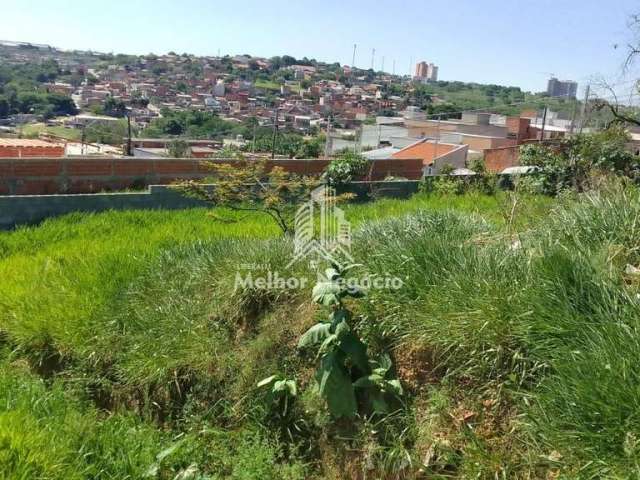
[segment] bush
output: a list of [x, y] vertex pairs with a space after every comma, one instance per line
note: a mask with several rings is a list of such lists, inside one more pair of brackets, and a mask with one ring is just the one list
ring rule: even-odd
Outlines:
[[177, 139], [170, 142], [167, 149], [169, 157], [174, 158], [187, 158], [191, 156], [191, 149], [189, 143], [183, 140]]
[[514, 188], [518, 190], [519, 192], [531, 195], [536, 194], [545, 194], [545, 184], [544, 177], [541, 175], [533, 173], [534, 174], [528, 174], [516, 176], [513, 180], [514, 184]]
[[331, 161], [325, 170], [324, 177], [329, 184], [335, 186], [344, 185], [350, 183], [354, 177], [366, 174], [366, 169], [369, 163], [365, 157], [347, 150], [337, 158]]
[[537, 166], [541, 168], [543, 177], [542, 188], [544, 193], [554, 195], [565, 189], [573, 189], [581, 191], [591, 188], [590, 179], [596, 173], [607, 173], [632, 177], [636, 161], [631, 153], [627, 149], [628, 135], [626, 131], [619, 127], [613, 126], [608, 129], [598, 133], [578, 135], [564, 139], [558, 145], [528, 144], [520, 147], [520, 161], [521, 165]]
[[465, 188], [464, 183], [461, 179], [452, 178], [448, 177], [439, 177], [435, 180], [433, 188], [433, 192], [440, 195], [449, 195], [458, 194], [462, 194]]

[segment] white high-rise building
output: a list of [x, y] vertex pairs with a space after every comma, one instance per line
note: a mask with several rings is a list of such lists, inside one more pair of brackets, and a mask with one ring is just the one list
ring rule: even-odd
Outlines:
[[437, 81], [438, 77], [438, 66], [432, 63], [429, 63], [427, 67], [427, 81], [433, 81], [433, 82]]

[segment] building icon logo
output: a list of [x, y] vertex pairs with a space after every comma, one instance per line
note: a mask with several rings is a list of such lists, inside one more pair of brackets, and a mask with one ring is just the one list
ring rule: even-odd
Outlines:
[[[317, 265], [321, 260], [325, 260], [342, 268], [354, 262], [351, 252], [351, 225], [345, 218], [344, 211], [337, 206], [337, 202], [335, 189], [323, 184], [312, 191], [310, 200], [299, 207], [296, 213], [295, 219], [294, 257], [287, 266], [288, 267], [299, 261], [308, 260], [311, 265]], [[315, 220], [317, 212], [319, 216], [319, 222]]]

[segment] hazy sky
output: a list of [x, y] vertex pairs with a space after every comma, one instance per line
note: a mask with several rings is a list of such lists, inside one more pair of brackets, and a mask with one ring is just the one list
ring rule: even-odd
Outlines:
[[640, 13], [640, 2], [631, 0], [517, 0], [395, 1], [325, 0], [317, 1], [244, 0], [219, 2], [199, 0], [109, 0], [101, 2], [62, 0], [0, 0], [0, 39], [44, 43], [63, 48], [75, 48], [120, 53], [164, 53], [171, 51], [213, 55], [221, 53], [269, 56], [286, 54], [350, 64], [354, 42], [357, 46], [356, 66], [368, 68], [371, 63], [371, 49], [376, 48], [376, 69], [385, 56], [385, 71], [391, 71], [394, 59], [397, 73], [407, 73], [411, 59], [432, 61], [440, 66], [440, 79], [471, 81], [519, 86], [526, 90], [542, 91], [550, 74], [579, 81], [579, 91], [593, 75], [602, 75], [614, 83], [626, 81], [620, 77], [624, 55], [623, 48], [631, 38], [627, 23], [630, 13]]

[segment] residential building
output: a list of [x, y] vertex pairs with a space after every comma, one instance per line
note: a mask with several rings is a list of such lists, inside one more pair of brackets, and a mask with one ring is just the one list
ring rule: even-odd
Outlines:
[[457, 168], [464, 168], [466, 164], [468, 149], [468, 145], [457, 145], [440, 143], [431, 141], [424, 139], [416, 142], [401, 149], [392, 155], [392, 159], [422, 159], [424, 168], [424, 176], [437, 175], [446, 166]]
[[547, 89], [547, 94], [552, 97], [557, 97], [576, 98], [577, 88], [577, 82], [569, 80], [559, 80], [555, 77], [553, 77], [548, 80]]
[[393, 145], [363, 152], [363, 156], [370, 160], [394, 159], [398, 160], [419, 159], [423, 163], [423, 176], [437, 175], [445, 166], [449, 166], [458, 169], [466, 167], [468, 149], [468, 145], [459, 145], [435, 142], [431, 140], [425, 139], [416, 140], [414, 139], [399, 138], [392, 141]]
[[421, 82], [428, 82], [437, 81], [438, 75], [438, 68], [435, 64], [422, 61], [418, 63], [416, 65], [414, 80]]
[[431, 81], [434, 82], [438, 80], [438, 66], [434, 65], [433, 63], [429, 63], [427, 71], [427, 81]]

